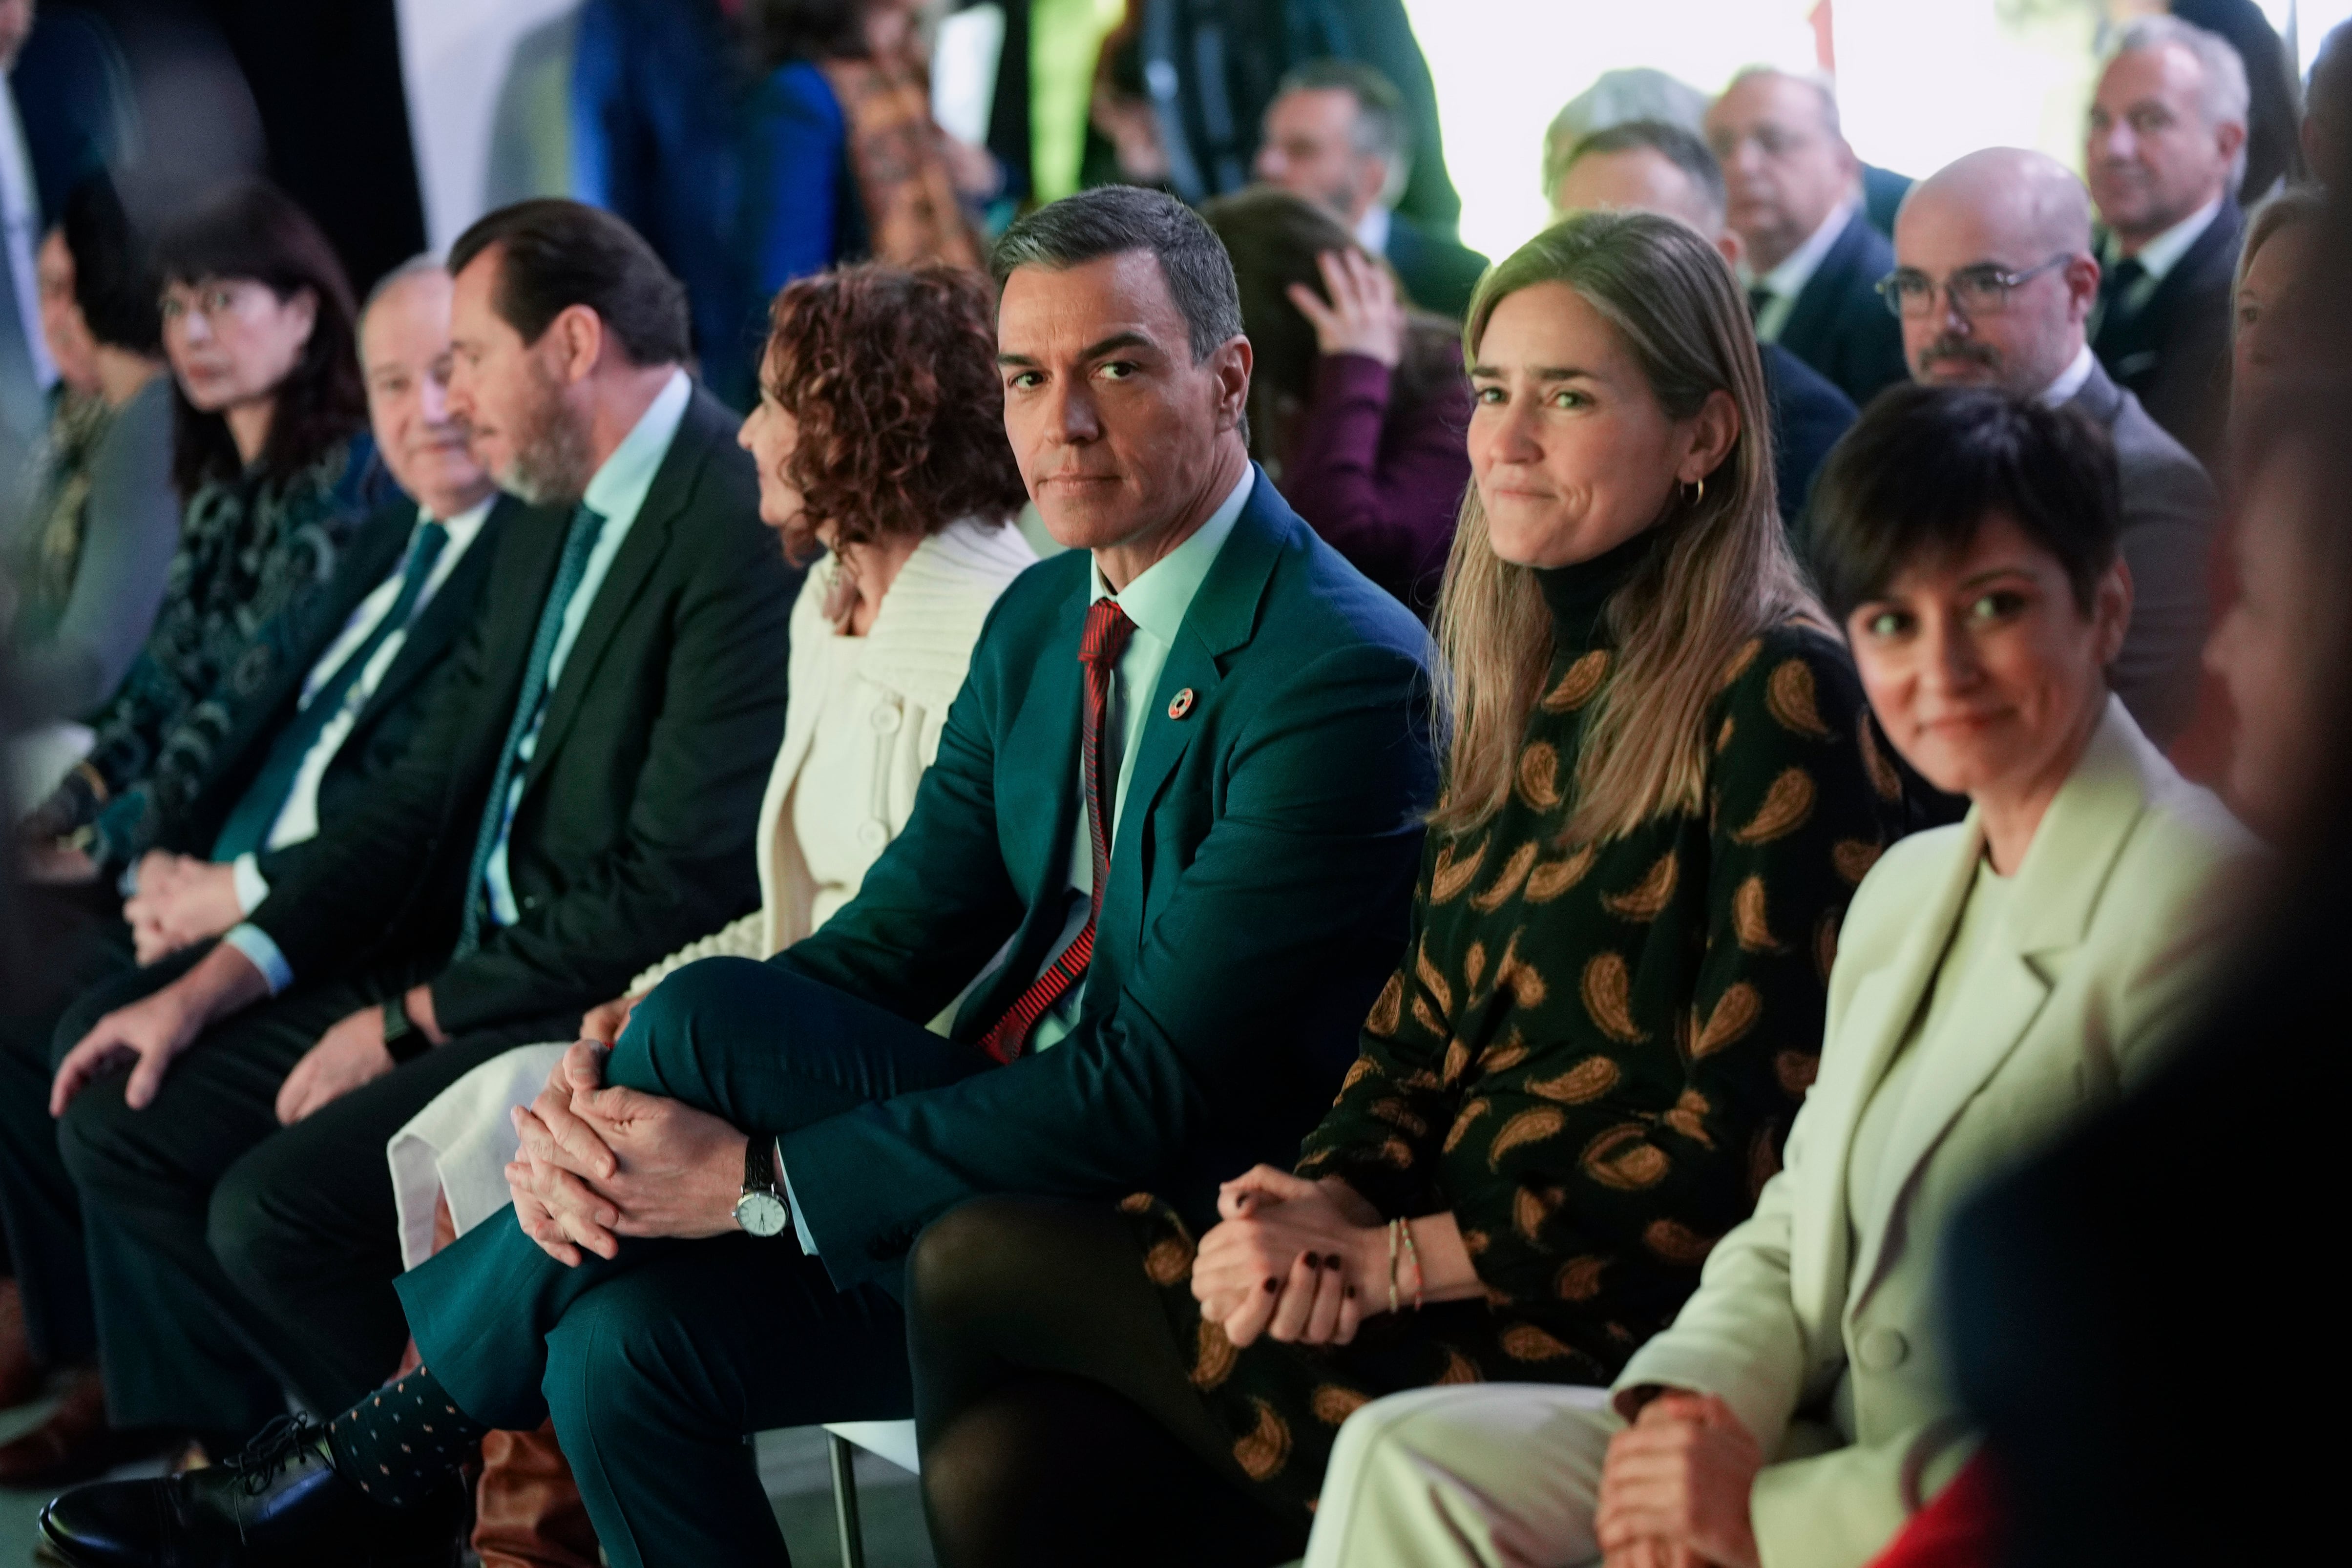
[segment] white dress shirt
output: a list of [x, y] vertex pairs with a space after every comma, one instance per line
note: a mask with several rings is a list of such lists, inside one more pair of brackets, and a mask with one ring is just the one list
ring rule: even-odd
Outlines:
[[1751, 278], [1750, 287], [1763, 288], [1770, 297], [1759, 311], [1754, 324], [1759, 341], [1777, 342], [1801, 294], [1852, 218], [1858, 204], [1849, 201], [1835, 207], [1814, 234], [1770, 271]]
[[2040, 401], [2048, 407], [2062, 407], [2077, 395], [2090, 378], [2096, 362], [2095, 354], [2086, 340], [2078, 350], [2077, 355], [2042, 393]]
[[1392, 225], [1392, 214], [1389, 206], [1374, 202], [1353, 228], [1354, 237], [1366, 251], [1375, 257], [1385, 256]]

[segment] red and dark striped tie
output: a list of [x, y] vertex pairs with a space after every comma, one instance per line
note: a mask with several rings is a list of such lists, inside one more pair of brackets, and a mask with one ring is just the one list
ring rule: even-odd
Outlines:
[[1092, 856], [1092, 883], [1089, 913], [1082, 928], [1050, 966], [1027, 987], [1004, 1015], [980, 1039], [983, 1049], [1001, 1062], [1009, 1062], [1022, 1053], [1038, 1020], [1076, 984], [1088, 968], [1109, 871], [1110, 804], [1115, 798], [1115, 771], [1123, 747], [1116, 736], [1106, 741], [1114, 673], [1136, 627], [1116, 601], [1106, 597], [1092, 603], [1086, 623], [1078, 657], [1086, 669], [1086, 699], [1082, 726], [1082, 762]]

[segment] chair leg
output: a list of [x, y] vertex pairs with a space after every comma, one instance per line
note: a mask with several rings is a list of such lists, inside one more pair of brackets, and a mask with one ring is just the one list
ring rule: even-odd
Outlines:
[[853, 1467], [854, 1447], [845, 1439], [832, 1433], [827, 1434], [835, 1511], [840, 1568], [866, 1568], [856, 1485]]

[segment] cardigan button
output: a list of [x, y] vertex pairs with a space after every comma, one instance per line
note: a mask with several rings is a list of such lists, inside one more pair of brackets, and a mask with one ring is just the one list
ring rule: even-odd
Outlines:
[[870, 819], [858, 825], [856, 834], [859, 846], [870, 852], [878, 852], [887, 846], [891, 835], [887, 825], [879, 820]]
[[1899, 1331], [1888, 1326], [1876, 1326], [1864, 1331], [1855, 1348], [1856, 1364], [1865, 1372], [1879, 1373], [1890, 1371], [1899, 1366], [1907, 1359], [1910, 1348], [1906, 1337]]
[[870, 724], [877, 733], [886, 735], [894, 733], [901, 727], [903, 720], [899, 707], [895, 701], [885, 701], [877, 705], [871, 712]]

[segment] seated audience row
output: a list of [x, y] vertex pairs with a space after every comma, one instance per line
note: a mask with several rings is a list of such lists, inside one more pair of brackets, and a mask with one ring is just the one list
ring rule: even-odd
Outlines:
[[[1988, 1267], [1946, 1310], [1938, 1252], [1977, 1190], [2174, 1069], [2168, 1048], [2214, 982], [2257, 862], [2244, 831], [2158, 753], [2196, 708], [2215, 488], [2126, 382], [2217, 456], [2224, 406], [2245, 468], [2239, 599], [2207, 654], [2245, 717], [2230, 787], [2268, 833], [2307, 839], [2319, 698], [2294, 637], [2332, 554], [2316, 542], [2308, 390], [2329, 208], [2290, 193], [2236, 235], [2244, 69], [2215, 37], [2164, 20], [2125, 30], [2093, 109], [2091, 191], [2039, 154], [1980, 152], [1911, 189], [1884, 241], [1822, 84], [1746, 72], [1688, 132], [1650, 120], [1584, 135], [1548, 172], [1569, 216], [1479, 281], [1463, 339], [1414, 311], [1348, 203], [1381, 190], [1377, 83], [1305, 72], [1276, 98], [1265, 147], [1298, 185], [1210, 204], [1107, 188], [1039, 210], [998, 247], [995, 304], [970, 273], [856, 267], [785, 289], [741, 428], [690, 381], [683, 290], [625, 224], [570, 202], [522, 203], [383, 282], [359, 313], [307, 219], [257, 186], [181, 219], [158, 246], [190, 540], [89, 759], [22, 824], [39, 872], [43, 979], [1, 1023], [0, 1187], [28, 1343], [0, 1343], [9, 1397], [77, 1366], [58, 1414], [0, 1454], [0, 1478], [57, 1485], [194, 1438], [215, 1468], [66, 1493], [43, 1516], [48, 1547], [71, 1563], [448, 1558], [478, 1454], [484, 1503], [529, 1493], [575, 1563], [780, 1561], [746, 1431], [914, 1414], [941, 1562], [1864, 1562], [2002, 1511], [2031, 1422], [1989, 1291], [2079, 1290], [2021, 1266], [2019, 1197], [1958, 1227]], [[2214, 253], [2235, 267], [2236, 386], [2201, 333]], [[1848, 400], [1780, 345], [1840, 371], [1893, 334], [1899, 373]], [[1025, 492], [1068, 556], [1041, 568], [1004, 520]], [[1810, 485], [1800, 434], [1834, 411], [1843, 435]]]

